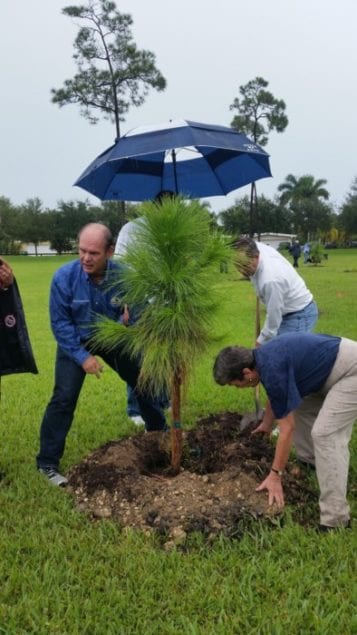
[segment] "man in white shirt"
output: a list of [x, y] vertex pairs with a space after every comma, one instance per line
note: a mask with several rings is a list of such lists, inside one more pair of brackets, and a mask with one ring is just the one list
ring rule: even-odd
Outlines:
[[114, 255], [118, 257], [124, 256], [127, 250], [128, 244], [135, 239], [135, 233], [138, 227], [138, 223], [140, 223], [142, 219], [139, 218], [132, 221], [126, 222], [121, 228], [118, 235], [115, 246]]
[[[115, 245], [114, 256], [119, 258], [125, 255], [129, 245], [135, 241], [135, 235], [140, 225], [144, 219], [140, 217], [132, 221], [130, 221], [123, 225], [118, 235]], [[141, 416], [140, 408], [134, 393], [131, 387], [127, 384], [127, 414], [134, 423], [136, 425], [143, 425], [144, 421]], [[124, 313], [124, 323], [129, 326], [137, 320], [138, 316], [137, 311], [132, 312], [126, 306]], [[156, 397], [155, 402], [163, 409], [167, 409], [169, 406], [169, 398], [165, 395]]]
[[266, 307], [266, 317], [265, 322], [257, 339], [257, 345], [262, 345], [277, 335], [288, 332], [311, 331], [315, 325], [318, 317], [318, 310], [312, 294], [306, 286], [304, 281], [288, 261], [274, 248], [249, 238], [245, 238], [240, 240], [234, 245], [242, 258], [237, 264], [238, 270], [250, 279], [260, 300]]

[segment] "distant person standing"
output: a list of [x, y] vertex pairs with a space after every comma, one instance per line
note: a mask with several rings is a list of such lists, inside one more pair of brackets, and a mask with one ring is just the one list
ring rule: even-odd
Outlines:
[[309, 260], [310, 258], [310, 245], [309, 243], [305, 243], [302, 250], [303, 251], [304, 261], [305, 265]]
[[298, 269], [298, 259], [300, 258], [301, 254], [301, 248], [298, 240], [297, 242], [293, 242], [292, 246], [290, 248], [290, 252], [293, 257], [293, 266]]

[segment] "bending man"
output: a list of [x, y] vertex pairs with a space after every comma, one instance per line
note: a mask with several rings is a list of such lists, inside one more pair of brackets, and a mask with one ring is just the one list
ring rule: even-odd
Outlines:
[[271, 431], [274, 417], [278, 422], [280, 432], [270, 473], [256, 490], [268, 490], [270, 504], [276, 502], [281, 509], [284, 505], [282, 478], [293, 441], [298, 455], [309, 453], [309, 462], [315, 464], [320, 490], [320, 530], [327, 530], [338, 527], [348, 527], [350, 522], [350, 511], [346, 498], [349, 458], [348, 444], [351, 437], [353, 424], [357, 417], [357, 342], [339, 337], [317, 334], [287, 334], [276, 338], [262, 347], [251, 349], [236, 346], [224, 348], [216, 358], [214, 366], [214, 379], [221, 385], [229, 384], [242, 388], [255, 386], [261, 381], [268, 395], [272, 409], [270, 421], [260, 425], [254, 432], [268, 431], [268, 423]]
[[55, 274], [52, 282], [50, 298], [50, 313], [52, 330], [58, 345], [55, 372], [55, 385], [52, 397], [46, 409], [42, 422], [40, 436], [40, 449], [37, 459], [37, 467], [55, 485], [66, 485], [67, 479], [58, 472], [59, 463], [64, 451], [66, 437], [71, 426], [76, 405], [86, 374], [93, 374], [99, 378], [103, 369], [102, 363], [95, 357], [98, 355], [126, 382], [134, 389], [147, 431], [166, 429], [166, 422], [162, 410], [155, 405], [150, 395], [139, 390], [136, 385], [140, 371], [140, 365], [133, 360], [119, 347], [109, 352], [90, 344], [91, 327], [97, 313], [118, 321], [122, 312], [118, 282], [120, 275], [120, 266], [110, 260], [114, 251], [113, 240], [109, 229], [103, 224], [94, 223], [84, 226], [79, 235], [79, 259], [62, 266]]
[[[283, 255], [273, 248], [250, 238], [243, 238], [236, 242], [235, 247], [239, 254], [236, 266], [241, 273], [249, 278], [255, 289], [258, 298], [266, 306], [266, 320], [256, 341], [257, 346], [263, 345], [275, 336], [291, 332], [311, 332], [318, 320], [318, 310], [312, 294], [306, 286], [304, 281]], [[268, 425], [272, 415], [269, 400], [265, 408], [263, 423]]]

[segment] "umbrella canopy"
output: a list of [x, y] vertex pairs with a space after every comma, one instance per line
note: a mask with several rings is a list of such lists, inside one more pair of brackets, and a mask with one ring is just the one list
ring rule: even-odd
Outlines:
[[134, 201], [153, 200], [161, 191], [169, 191], [193, 198], [225, 195], [231, 191], [257, 180], [270, 176], [269, 155], [261, 148], [245, 136], [228, 127], [212, 125], [184, 120], [174, 120], [164, 125], [138, 127], [124, 135], [94, 160], [74, 184], [103, 200], [119, 200]]

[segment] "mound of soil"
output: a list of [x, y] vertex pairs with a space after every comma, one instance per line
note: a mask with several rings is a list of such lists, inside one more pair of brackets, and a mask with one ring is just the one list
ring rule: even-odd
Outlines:
[[[227, 536], [239, 536], [250, 521], [258, 519], [276, 524], [279, 513], [275, 506], [268, 506], [267, 492], [256, 493], [255, 488], [268, 474], [274, 453], [274, 445], [265, 435], [251, 435], [254, 423], [240, 431], [241, 414], [233, 413], [223, 413], [209, 416], [198, 421], [195, 429], [184, 432], [184, 440], [182, 469], [177, 476], [170, 476], [170, 434], [161, 432], [139, 433], [134, 436], [110, 442], [99, 448], [69, 472], [69, 490], [74, 497], [78, 508], [89, 513], [94, 518], [112, 518], [122, 527], [137, 528], [147, 532], [154, 530], [165, 537], [167, 546], [183, 542], [189, 532], [199, 531], [211, 537], [221, 533]], [[305, 525], [311, 522], [311, 501], [317, 509], [317, 491], [312, 490], [306, 472], [291, 461], [287, 467], [284, 477], [284, 489], [287, 504], [291, 505], [295, 520]]]

